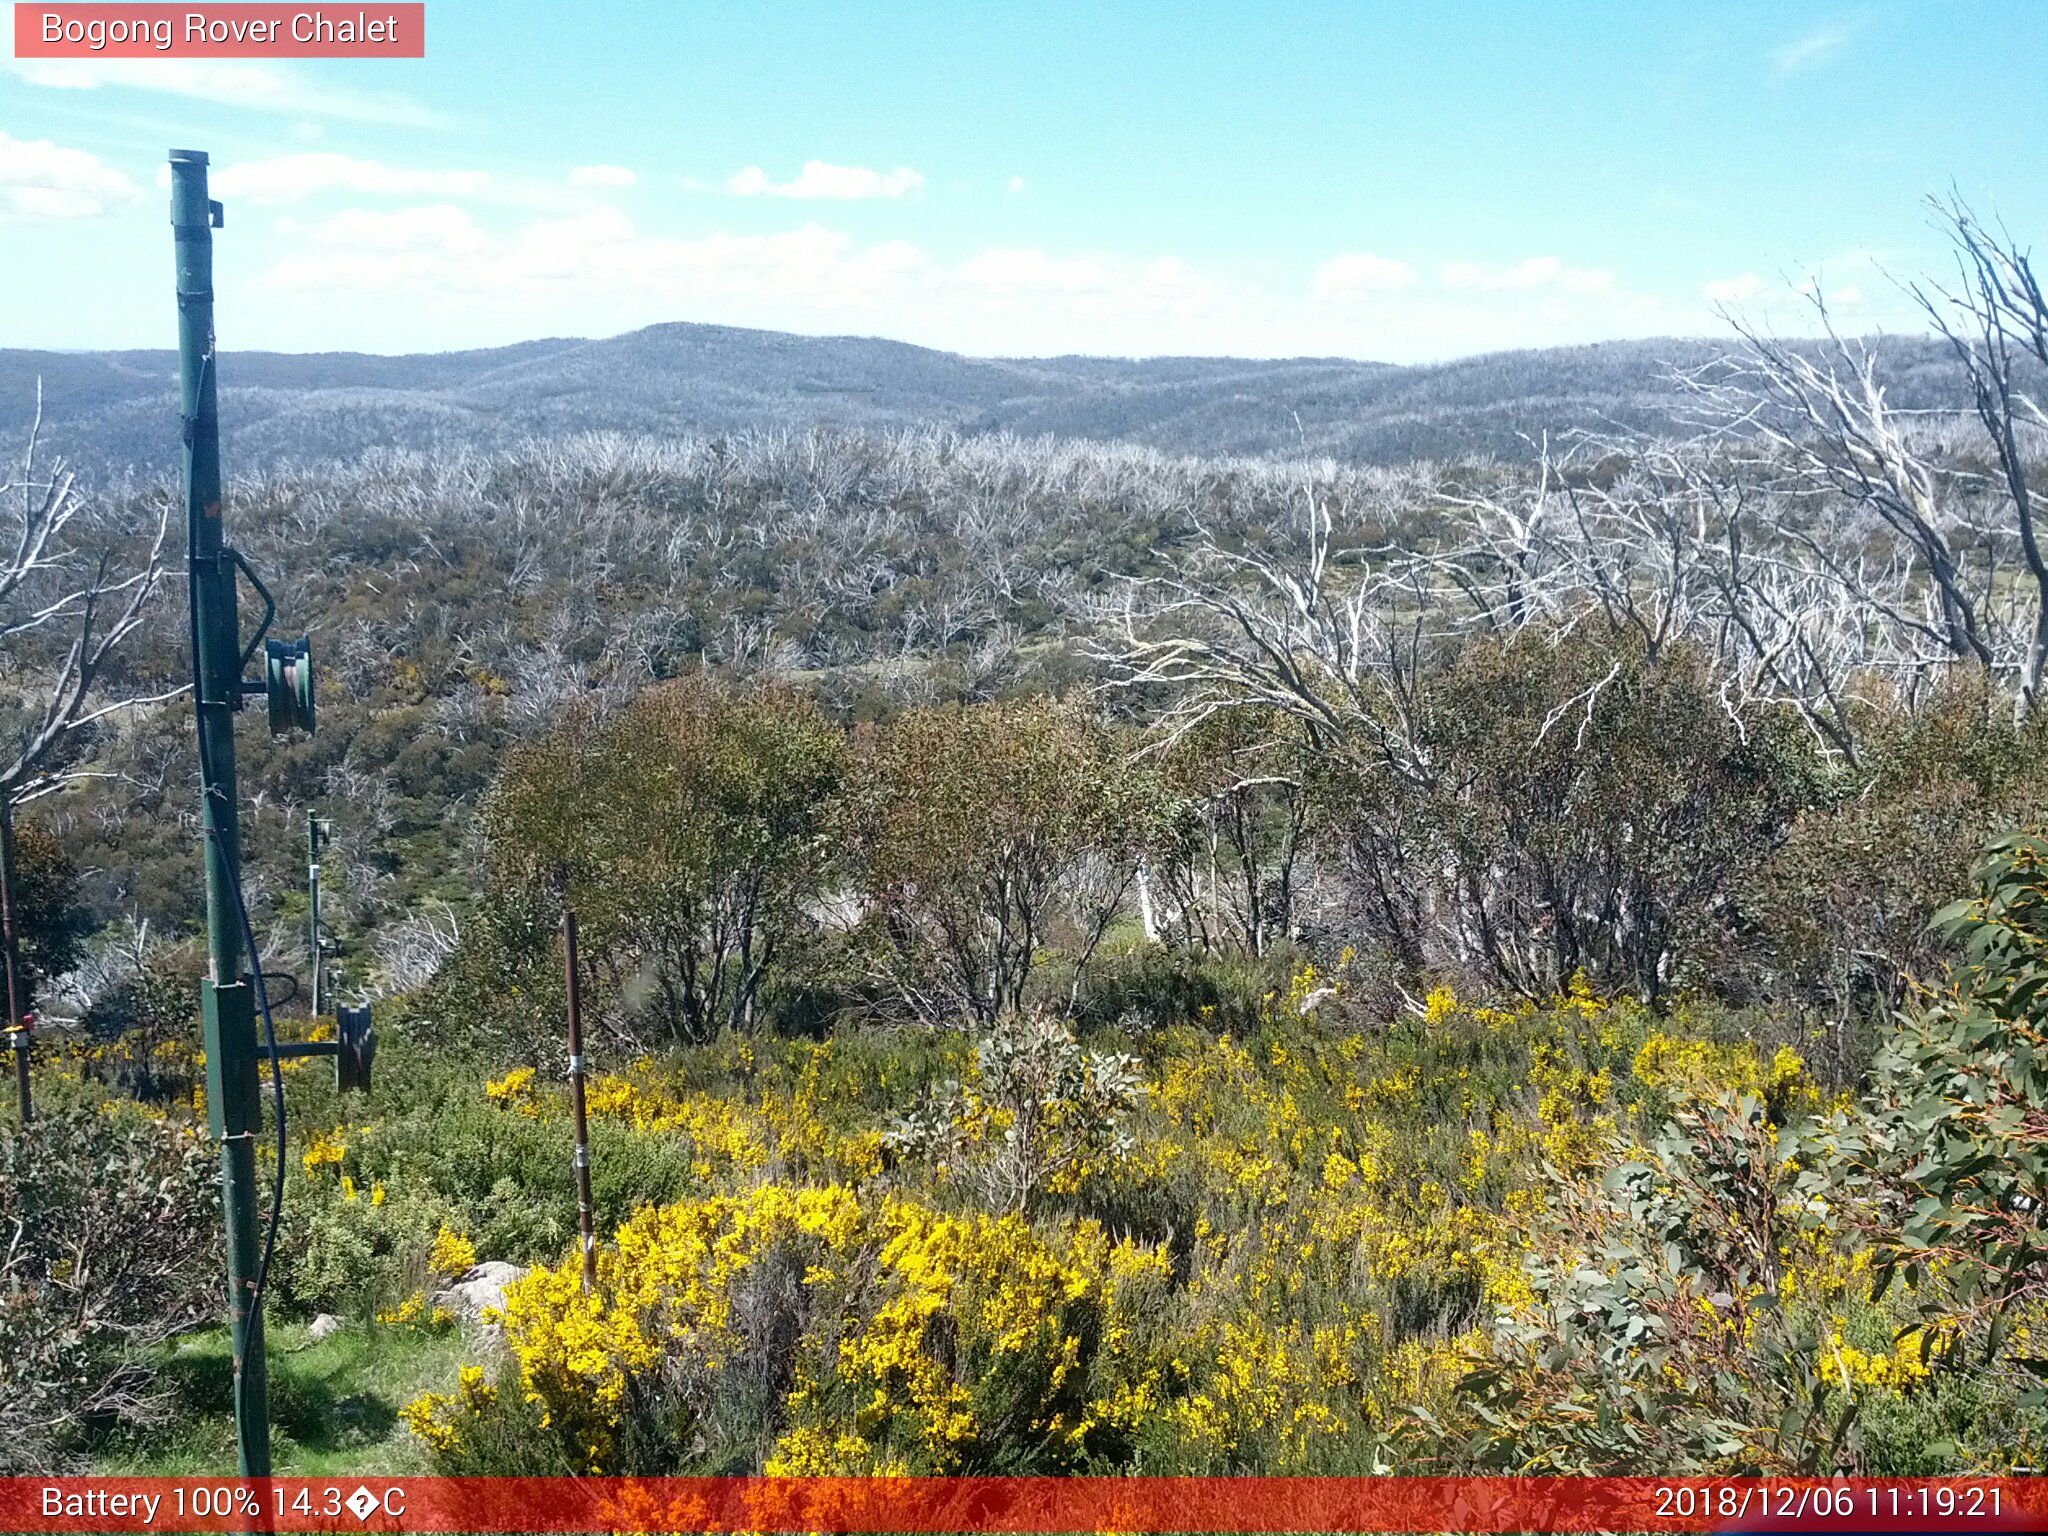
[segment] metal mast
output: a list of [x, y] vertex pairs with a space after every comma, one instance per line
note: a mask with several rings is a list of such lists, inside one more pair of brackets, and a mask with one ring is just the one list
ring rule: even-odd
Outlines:
[[267, 1476], [271, 1470], [263, 1323], [256, 1293], [261, 1256], [257, 1226], [255, 1139], [261, 1127], [253, 990], [239, 904], [239, 839], [233, 714], [241, 704], [242, 670], [236, 587], [237, 564], [223, 533], [213, 310], [211, 231], [221, 223], [221, 206], [209, 200], [206, 153], [175, 150], [170, 153], [184, 450], [183, 458], [196, 716], [205, 846], [209, 971], [201, 986], [209, 1121], [220, 1148], [226, 1239], [228, 1305], [234, 1363], [234, 1407], [242, 1475]]

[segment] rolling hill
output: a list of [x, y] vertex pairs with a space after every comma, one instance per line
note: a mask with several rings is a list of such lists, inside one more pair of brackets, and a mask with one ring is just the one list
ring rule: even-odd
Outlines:
[[[829, 424], [855, 428], [925, 425], [1134, 442], [1190, 453], [1318, 452], [1366, 463], [1525, 451], [1521, 437], [1614, 421], [1651, 429], [1675, 421], [1684, 404], [1667, 371], [1712, 357], [1719, 343], [1672, 338], [1491, 354], [1411, 367], [1336, 358], [973, 358], [893, 341], [670, 323], [602, 339], [547, 339], [476, 351], [417, 355], [224, 353], [221, 364], [224, 451], [232, 469], [357, 456], [368, 448], [498, 447], [527, 436], [601, 429], [653, 434]], [[87, 471], [167, 469], [176, 456], [175, 353], [165, 350], [71, 353], [0, 349], [0, 445], [22, 441], [40, 379], [48, 444]], [[1933, 340], [1886, 341], [1896, 402], [1958, 404]]]

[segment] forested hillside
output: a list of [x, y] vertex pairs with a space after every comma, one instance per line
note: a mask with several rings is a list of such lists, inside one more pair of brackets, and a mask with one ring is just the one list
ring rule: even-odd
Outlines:
[[[658, 435], [826, 427], [868, 430], [913, 426], [1136, 443], [1179, 454], [1328, 454], [1365, 464], [1523, 454], [1530, 439], [1601, 427], [1673, 430], [1685, 415], [1686, 397], [1668, 375], [1713, 357], [1713, 343], [1671, 339], [1496, 354], [1409, 368], [1334, 358], [978, 359], [872, 338], [804, 336], [677, 323], [598, 340], [546, 340], [475, 352], [395, 357], [224, 352], [221, 365], [223, 435], [229, 462], [251, 469], [356, 456], [377, 449], [503, 451], [525, 438], [598, 430]], [[41, 379], [53, 445], [86, 467], [164, 471], [176, 464], [175, 354], [166, 350], [73, 355], [0, 349], [0, 441], [20, 439]], [[1938, 344], [1904, 337], [1881, 347], [1894, 404], [1904, 408], [1966, 405]]]

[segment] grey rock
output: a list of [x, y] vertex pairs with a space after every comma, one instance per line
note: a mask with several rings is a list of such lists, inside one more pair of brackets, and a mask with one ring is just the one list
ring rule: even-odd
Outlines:
[[465, 1323], [482, 1323], [487, 1310], [502, 1309], [507, 1288], [528, 1273], [527, 1268], [500, 1261], [486, 1261], [472, 1268], [445, 1289], [433, 1293], [431, 1300], [433, 1307], [445, 1308]]
[[344, 1324], [340, 1318], [332, 1314], [323, 1312], [315, 1316], [307, 1328], [308, 1339], [316, 1344], [343, 1330]]

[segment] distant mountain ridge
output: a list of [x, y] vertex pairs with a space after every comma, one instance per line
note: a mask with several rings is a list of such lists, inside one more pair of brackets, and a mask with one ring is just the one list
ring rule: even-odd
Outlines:
[[[1648, 429], [1673, 424], [1684, 406], [1667, 373], [1714, 357], [1722, 343], [1668, 338], [1498, 353], [1412, 367], [1337, 358], [975, 358], [883, 339], [813, 336], [677, 322], [601, 339], [552, 338], [475, 351], [394, 356], [350, 353], [222, 353], [220, 368], [224, 451], [231, 471], [358, 455], [369, 448], [502, 447], [527, 436], [594, 430], [659, 434], [827, 424], [856, 429], [924, 425], [1135, 442], [1183, 453], [1325, 453], [1365, 463], [1527, 452], [1523, 438], [1611, 421]], [[44, 391], [46, 442], [87, 470], [163, 471], [177, 461], [176, 358], [171, 350], [71, 353], [0, 348], [0, 451], [12, 456], [25, 437], [39, 377]], [[1885, 341], [1893, 397], [1898, 404], [1962, 404], [1932, 338]]]

